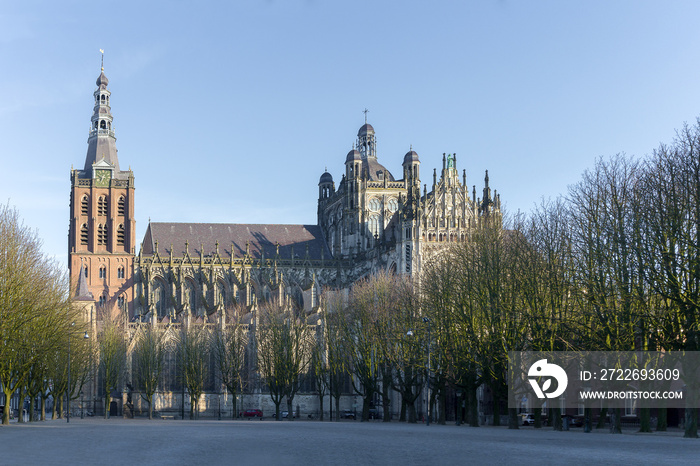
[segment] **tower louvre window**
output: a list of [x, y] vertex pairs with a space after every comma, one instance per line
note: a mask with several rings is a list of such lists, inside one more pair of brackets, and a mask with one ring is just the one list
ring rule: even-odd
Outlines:
[[107, 244], [107, 240], [108, 230], [107, 226], [105, 225], [100, 224], [98, 227], [98, 245], [105, 245]]
[[117, 244], [120, 245], [124, 245], [125, 243], [125, 231], [124, 226], [125, 225], [121, 224], [118, 226], [117, 235]]
[[82, 197], [81, 202], [81, 214], [85, 216], [87, 216], [89, 212], [89, 197], [86, 195]]
[[122, 196], [121, 195], [118, 201], [118, 215], [123, 216], [125, 215], [125, 198]]
[[89, 232], [87, 224], [83, 224], [81, 227], [80, 238], [81, 245], [88, 245]]
[[108, 215], [108, 200], [107, 196], [100, 196], [98, 200], [98, 215], [104, 216]]

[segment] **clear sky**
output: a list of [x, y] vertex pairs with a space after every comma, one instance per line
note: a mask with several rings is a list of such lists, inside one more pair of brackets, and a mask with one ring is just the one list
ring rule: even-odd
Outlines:
[[457, 169], [467, 169], [467, 184], [482, 189], [485, 169], [508, 211], [529, 210], [543, 198], [563, 194], [597, 158], [622, 152], [643, 156], [674, 137], [675, 130], [700, 115], [700, 1], [333, 1], [329, 0], [151, 1], [24, 1], [0, 2], [0, 200], [18, 208], [27, 225], [37, 229], [48, 253], [66, 264], [70, 167], [83, 168], [102, 47], [122, 170], [130, 166], [136, 178], [137, 243], [141, 241], [148, 222], [315, 223], [319, 178], [326, 166], [338, 184], [344, 170], [344, 161], [369, 108], [368, 121], [376, 128], [379, 161], [400, 179], [403, 156], [411, 146], [420, 155], [422, 182], [432, 184], [432, 168], [441, 168], [443, 153], [457, 153]]

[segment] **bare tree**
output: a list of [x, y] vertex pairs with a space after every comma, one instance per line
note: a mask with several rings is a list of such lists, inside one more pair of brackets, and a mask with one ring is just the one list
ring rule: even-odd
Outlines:
[[104, 383], [104, 399], [105, 419], [109, 419], [112, 392], [120, 390], [123, 382], [126, 365], [126, 357], [127, 347], [122, 316], [117, 316], [113, 318], [109, 317], [108, 312], [103, 312], [102, 328], [98, 336], [99, 358], [99, 367], [103, 377]]
[[198, 403], [201, 396], [204, 391], [204, 386], [209, 374], [209, 369], [208, 360], [210, 348], [209, 341], [210, 339], [206, 327], [202, 325], [191, 324], [188, 329], [183, 329], [179, 343], [179, 371], [182, 384], [187, 388], [190, 399], [190, 419], [194, 420], [198, 417], [199, 407]]
[[240, 309], [233, 308], [228, 311], [225, 328], [217, 328], [213, 335], [212, 348], [220, 376], [221, 381], [232, 396], [232, 418], [237, 417], [237, 395], [242, 388], [246, 351], [249, 341], [248, 327], [240, 323], [238, 319]]
[[148, 418], [153, 420], [153, 397], [157, 389], [161, 374], [163, 369], [165, 348], [163, 332], [158, 329], [153, 327], [150, 323], [142, 323], [137, 334], [137, 339], [132, 354], [132, 362], [134, 366], [133, 376], [136, 383], [136, 387], [140, 392], [142, 397], [148, 404]]
[[281, 306], [275, 303], [269, 302], [260, 308], [261, 316], [257, 330], [258, 368], [269, 389], [271, 398], [276, 408], [276, 418], [280, 419], [279, 407], [283, 398], [287, 397], [288, 418], [291, 422], [294, 417], [292, 407], [294, 398], [300, 387], [300, 376], [309, 367], [311, 356], [312, 341], [313, 335], [303, 316], [303, 312]]
[[[22, 224], [18, 211], [3, 204], [0, 208], [0, 384], [7, 401], [16, 390], [27, 387], [34, 367], [61, 347], [70, 322], [74, 321], [77, 314], [69, 299], [68, 281], [64, 272], [44, 256], [40, 248], [41, 244], [36, 234]], [[3, 412], [3, 424], [9, 424], [9, 409]]]
[[[700, 245], [699, 231], [700, 219], [700, 119], [692, 126], [685, 125], [677, 134], [676, 140], [670, 145], [662, 145], [656, 150], [645, 171], [640, 191], [641, 205], [639, 210], [641, 229], [647, 233], [642, 238], [640, 250], [640, 261], [647, 264], [645, 278], [652, 289], [668, 303], [655, 328], [659, 329], [660, 344], [667, 350], [700, 351]], [[698, 438], [696, 400], [688, 399], [685, 414], [685, 437]], [[697, 379], [687, 381], [689, 395], [696, 396], [700, 387]], [[688, 373], [697, 373], [698, 368], [687, 367]]]

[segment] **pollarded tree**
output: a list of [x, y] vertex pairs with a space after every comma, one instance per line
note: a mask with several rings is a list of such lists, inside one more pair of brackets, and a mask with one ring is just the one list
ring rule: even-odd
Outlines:
[[[322, 321], [323, 340], [325, 344], [328, 390], [330, 395], [335, 401], [336, 420], [340, 420], [340, 399], [343, 393], [344, 387], [349, 375], [350, 362], [348, 356], [350, 346], [344, 336], [343, 329], [345, 305], [342, 292], [335, 290], [325, 290], [323, 294], [325, 312]], [[331, 405], [331, 420], [333, 418]]]
[[209, 375], [209, 364], [210, 338], [205, 325], [190, 324], [188, 328], [182, 331], [178, 346], [179, 352], [178, 356], [179, 374], [182, 384], [187, 388], [190, 399], [190, 419], [193, 420], [198, 417], [199, 408], [198, 403], [201, 396], [204, 391], [204, 385]]
[[369, 420], [370, 406], [375, 396], [380, 390], [380, 378], [386, 366], [386, 339], [384, 338], [386, 329], [386, 317], [395, 305], [392, 284], [385, 274], [379, 274], [367, 278], [355, 284], [351, 292], [342, 325], [343, 336], [348, 346], [348, 356], [353, 375], [352, 382], [353, 388], [357, 394], [363, 398], [362, 421]]
[[240, 323], [238, 319], [241, 310], [235, 307], [228, 310], [224, 328], [217, 328], [212, 337], [212, 350], [214, 355], [221, 381], [232, 396], [232, 417], [237, 417], [237, 395], [242, 388], [246, 351], [249, 341], [248, 327]]
[[104, 382], [104, 399], [105, 419], [109, 419], [111, 399], [111, 393], [122, 388], [126, 366], [126, 359], [127, 347], [125, 336], [124, 328], [121, 315], [110, 319], [107, 312], [103, 312], [103, 325], [101, 330], [98, 334], [99, 362], [99, 366]]
[[300, 387], [301, 374], [305, 372], [309, 366], [311, 358], [311, 349], [313, 345], [313, 335], [311, 329], [307, 324], [302, 310], [284, 307], [272, 302], [267, 302], [260, 309], [260, 321], [256, 330], [257, 360], [259, 371], [269, 389], [271, 398], [276, 408], [276, 418], [280, 419], [279, 407], [283, 398], [287, 397], [288, 420], [294, 420], [292, 407], [294, 398]]
[[162, 331], [154, 327], [149, 323], [141, 323], [137, 336], [136, 342], [132, 354], [132, 361], [134, 368], [133, 376], [136, 383], [136, 387], [140, 392], [142, 397], [148, 404], [148, 415], [149, 419], [153, 419], [153, 397], [157, 389], [164, 363], [164, 335]]
[[[61, 346], [62, 336], [66, 331], [76, 312], [69, 299], [68, 281], [64, 272], [44, 256], [40, 249], [40, 242], [36, 234], [22, 224], [18, 212], [4, 204], [0, 209], [0, 383], [7, 400], [18, 388], [27, 386], [33, 365], [46, 358]], [[2, 424], [9, 424], [9, 410], [4, 410]]]
[[[655, 326], [658, 330], [660, 342], [666, 350], [700, 351], [700, 129], [700, 119], [693, 127], [686, 125], [678, 132], [675, 142], [670, 146], [662, 145], [655, 151], [652, 159], [646, 167], [639, 192], [641, 199], [639, 212], [641, 229], [646, 232], [639, 247], [640, 262], [645, 263], [645, 278], [650, 287], [668, 303], [665, 313]], [[697, 408], [685, 409], [685, 437], [697, 438]], [[688, 380], [689, 392], [696, 394], [699, 389], [697, 380]], [[698, 368], [684, 368], [694, 371]]]

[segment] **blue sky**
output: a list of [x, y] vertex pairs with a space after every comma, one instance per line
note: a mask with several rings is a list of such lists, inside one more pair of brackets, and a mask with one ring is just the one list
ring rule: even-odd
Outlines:
[[422, 160], [422, 181], [431, 185], [433, 168], [441, 168], [442, 153], [457, 153], [457, 169], [467, 168], [467, 183], [481, 189], [486, 168], [508, 211], [529, 210], [542, 198], [563, 194], [597, 158], [622, 152], [642, 156], [673, 137], [676, 129], [700, 115], [700, 29], [700, 2], [588, 1], [274, 1], [62, 2], [26, 0], [1, 4], [0, 19], [0, 200], [18, 208], [27, 225], [37, 229], [49, 254], [66, 263], [70, 166], [83, 167], [101, 47], [104, 51], [121, 167], [131, 167], [136, 177], [137, 243], [142, 240], [149, 218], [154, 221], [258, 223], [316, 223], [317, 182], [325, 167], [339, 183], [345, 158], [369, 109], [368, 120], [377, 132], [379, 161], [399, 177], [403, 156], [412, 144]]

